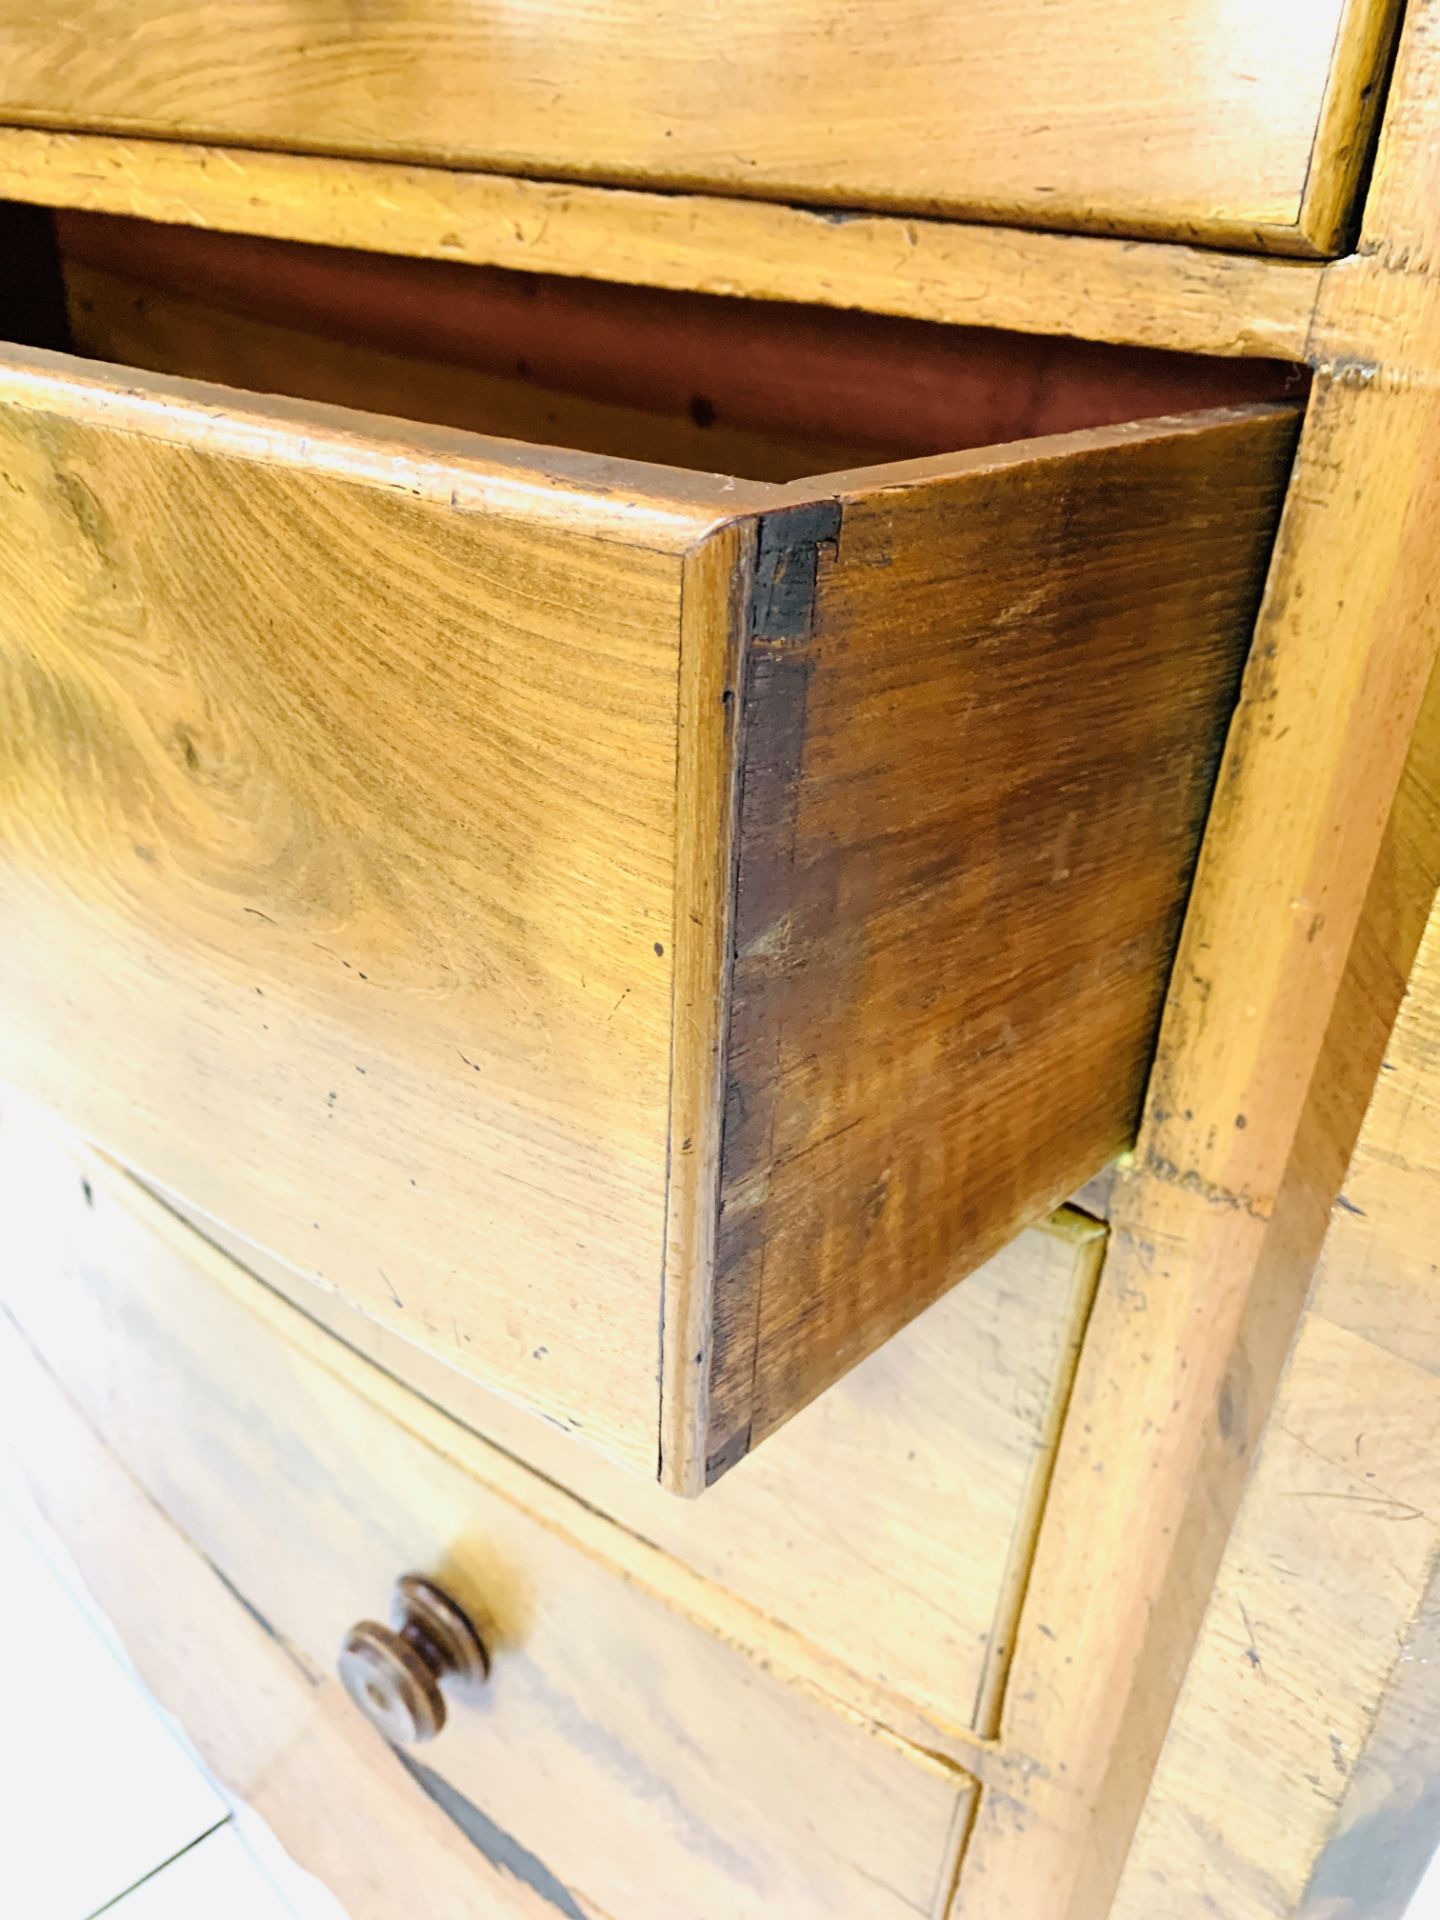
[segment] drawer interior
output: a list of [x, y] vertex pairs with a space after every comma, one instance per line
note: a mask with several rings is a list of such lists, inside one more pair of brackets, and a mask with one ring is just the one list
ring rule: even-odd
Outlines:
[[373, 254], [65, 210], [52, 217], [57, 279], [46, 312], [64, 337], [47, 340], [96, 360], [602, 455], [769, 482], [1298, 393], [1307, 375], [1284, 362], [1218, 359], [894, 318]]

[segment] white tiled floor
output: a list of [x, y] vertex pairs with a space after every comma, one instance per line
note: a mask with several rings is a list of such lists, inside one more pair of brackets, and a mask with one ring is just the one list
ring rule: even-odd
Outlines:
[[293, 1864], [254, 1815], [230, 1806], [183, 1736], [138, 1682], [107, 1622], [94, 1610], [64, 1549], [36, 1512], [14, 1466], [0, 1451], [0, 1646], [5, 1652], [5, 1683], [0, 1692], [0, 1914], [11, 1920], [174, 1920], [346, 1920], [334, 1898]]
[[178, 1855], [105, 1910], [110, 1920], [265, 1920], [289, 1920], [296, 1910], [257, 1865], [232, 1823], [227, 1822]]
[[1407, 1910], [1405, 1920], [1436, 1920], [1440, 1915], [1440, 1852], [1437, 1852], [1415, 1893]]

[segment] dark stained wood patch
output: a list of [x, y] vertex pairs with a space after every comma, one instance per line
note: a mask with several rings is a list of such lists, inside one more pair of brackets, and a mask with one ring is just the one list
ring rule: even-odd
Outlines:
[[432, 1770], [396, 1748], [395, 1757], [426, 1794], [438, 1805], [491, 1864], [520, 1883], [566, 1920], [586, 1920], [586, 1915], [571, 1893], [545, 1863], [497, 1825], [473, 1803]]
[[764, 516], [760, 523], [741, 689], [739, 831], [730, 963], [730, 1011], [721, 1153], [721, 1192], [712, 1311], [707, 1482], [719, 1476], [749, 1449], [748, 1370], [753, 1368], [757, 1311], [766, 1252], [764, 1195], [771, 1158], [777, 1084], [773, 1000], [788, 945], [794, 835], [803, 768], [807, 691], [814, 664], [809, 646], [820, 549], [839, 550], [841, 503], [830, 500]]
[[756, 564], [749, 637], [755, 641], [786, 641], [808, 639], [813, 622], [820, 549], [837, 542], [841, 521], [841, 505], [837, 499], [763, 516], [758, 527]]

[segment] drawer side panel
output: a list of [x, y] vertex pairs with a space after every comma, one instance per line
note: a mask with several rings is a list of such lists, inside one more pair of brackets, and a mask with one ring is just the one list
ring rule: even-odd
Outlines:
[[812, 506], [794, 509], [783, 593], [756, 600], [745, 672], [741, 825], [706, 1470], [711, 1479], [1015, 1233], [1077, 1187], [1130, 1141], [1226, 722], [1232, 708], [1295, 437], [1293, 414], [1256, 409], [1107, 431], [945, 463], [837, 479], [838, 507], [825, 527]]

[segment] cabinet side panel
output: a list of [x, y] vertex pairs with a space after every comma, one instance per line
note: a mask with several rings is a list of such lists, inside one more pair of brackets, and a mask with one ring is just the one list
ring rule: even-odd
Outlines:
[[[1434, 1644], [1440, 1612], [1440, 1519], [1436, 1513], [1436, 1438], [1440, 1431], [1440, 1298], [1433, 1259], [1440, 1228], [1440, 913], [1433, 908], [1324, 1242], [1324, 1247], [1190, 1661], [1115, 1899], [1116, 1920], [1155, 1915], [1194, 1920], [1220, 1906], [1235, 1920], [1399, 1920], [1435, 1844], [1440, 1725], [1436, 1717]], [[1382, 859], [1370, 900], [1433, 901], [1440, 850], [1432, 785], [1421, 800], [1429, 822], [1408, 840], [1424, 871], [1396, 877], [1397, 863]], [[1352, 1031], [1375, 1019], [1380, 998], [1373, 975], [1351, 1013]], [[1394, 961], [1376, 944], [1373, 972]]]

